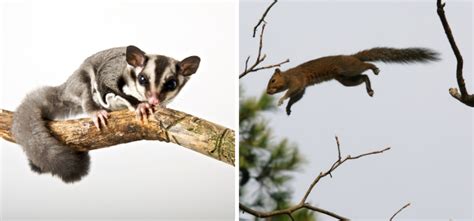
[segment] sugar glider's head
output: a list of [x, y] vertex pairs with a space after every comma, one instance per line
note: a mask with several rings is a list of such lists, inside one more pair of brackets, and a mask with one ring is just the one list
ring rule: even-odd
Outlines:
[[126, 60], [130, 69], [131, 80], [133, 78], [135, 93], [137, 98], [142, 101], [146, 101], [150, 104], [155, 105], [166, 105], [177, 95], [190, 78], [190, 76], [196, 72], [200, 63], [200, 58], [197, 56], [191, 56], [179, 61], [169, 57], [161, 55], [147, 54], [135, 46], [128, 46], [126, 49]]
[[279, 68], [276, 68], [274, 73], [268, 83], [267, 88], [267, 94], [273, 94], [281, 92], [287, 89], [287, 84], [282, 73]]

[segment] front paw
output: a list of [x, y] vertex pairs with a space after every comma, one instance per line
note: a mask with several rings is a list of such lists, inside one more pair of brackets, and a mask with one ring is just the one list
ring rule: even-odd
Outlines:
[[107, 124], [108, 112], [105, 110], [98, 110], [100, 111], [96, 111], [91, 114], [91, 118], [93, 122], [97, 129], [101, 130], [101, 126], [105, 128], [107, 128]]
[[280, 98], [277, 104], [279, 106], [281, 106], [284, 102], [284, 98], [282, 98], [284, 97]]
[[136, 116], [136, 118], [139, 120], [148, 121], [148, 117], [153, 114], [154, 110], [154, 106], [148, 103], [139, 103], [135, 110]]

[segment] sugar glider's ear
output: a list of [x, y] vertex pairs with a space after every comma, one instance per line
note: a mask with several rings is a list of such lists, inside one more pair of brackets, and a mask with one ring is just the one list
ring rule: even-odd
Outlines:
[[137, 47], [132, 45], [131, 45], [126, 48], [126, 60], [128, 64], [134, 67], [143, 67], [145, 62], [145, 52], [144, 52]]
[[200, 62], [200, 58], [197, 56], [191, 56], [184, 59], [177, 64], [177, 70], [178, 74], [185, 76], [188, 76], [194, 74], [197, 70], [199, 66]]

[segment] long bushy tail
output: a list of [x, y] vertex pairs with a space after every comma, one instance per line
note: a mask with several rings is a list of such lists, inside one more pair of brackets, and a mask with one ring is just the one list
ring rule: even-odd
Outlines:
[[57, 88], [53, 87], [43, 87], [29, 94], [17, 109], [14, 114], [12, 128], [12, 133], [17, 143], [22, 146], [28, 158], [32, 170], [38, 173], [50, 173], [57, 176], [67, 183], [78, 181], [88, 173], [90, 161], [89, 156], [87, 152], [79, 152], [61, 143], [53, 137], [46, 126], [46, 119], [50, 119], [60, 111], [62, 103], [59, 99], [59, 93]]
[[399, 63], [405, 63], [424, 62], [435, 61], [440, 60], [439, 55], [436, 51], [426, 48], [407, 48], [401, 49], [382, 47], [378, 47], [370, 49], [361, 51], [353, 55], [362, 61], [377, 61]]

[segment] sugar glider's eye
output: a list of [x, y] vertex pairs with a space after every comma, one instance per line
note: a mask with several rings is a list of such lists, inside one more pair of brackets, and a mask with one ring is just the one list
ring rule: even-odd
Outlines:
[[149, 83], [147, 78], [143, 74], [139, 74], [138, 77], [138, 81], [140, 85], [144, 86], [148, 84]]
[[167, 91], [174, 91], [172, 90], [176, 89], [177, 85], [177, 81], [175, 79], [171, 79], [167, 81], [166, 81], [164, 85], [164, 89]]

